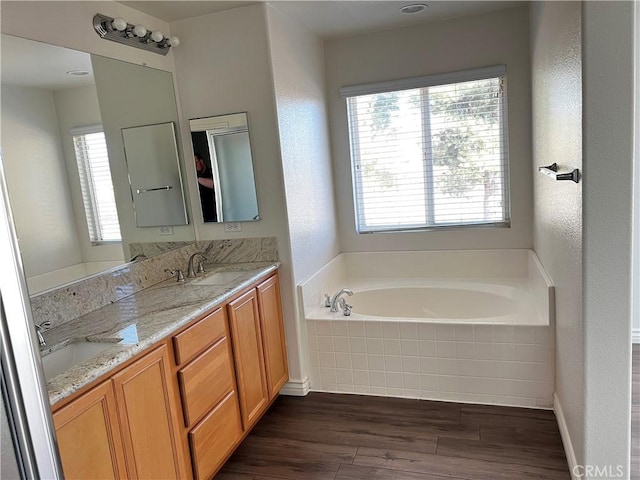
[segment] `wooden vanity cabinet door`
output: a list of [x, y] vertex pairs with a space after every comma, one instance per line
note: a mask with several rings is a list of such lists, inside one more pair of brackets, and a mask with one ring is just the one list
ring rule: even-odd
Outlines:
[[116, 479], [127, 478], [123, 444], [119, 426], [115, 395], [110, 380], [98, 385], [69, 404], [53, 413], [53, 418], [65, 479]]
[[162, 345], [144, 356], [112, 377], [118, 403], [120, 420], [124, 435], [125, 452], [129, 474], [128, 479], [167, 479], [172, 478], [181, 479], [187, 477], [183, 446], [180, 441], [181, 415], [176, 403], [175, 385], [172, 381], [171, 362], [167, 346]]
[[243, 427], [246, 432], [260, 416], [269, 403], [269, 398], [265, 372], [264, 355], [256, 291], [255, 288], [228, 304], [228, 309], [234, 358], [236, 367], [236, 375]]
[[265, 281], [257, 287], [257, 293], [263, 340], [267, 381], [270, 399], [277, 395], [288, 379], [288, 365], [283, 321], [278, 276], [275, 275]]

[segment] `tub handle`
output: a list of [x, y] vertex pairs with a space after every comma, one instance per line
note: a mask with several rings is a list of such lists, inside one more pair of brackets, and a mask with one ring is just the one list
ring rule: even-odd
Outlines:
[[574, 183], [579, 183], [580, 175], [579, 169], [575, 169], [571, 172], [567, 173], [558, 173], [558, 166], [556, 162], [552, 164], [547, 166], [540, 166], [537, 170], [541, 173], [556, 179], [557, 180], [568, 180], [576, 182]]
[[349, 316], [351, 315], [352, 305], [349, 305], [344, 298], [340, 298], [339, 303], [343, 311], [343, 315], [345, 316]]

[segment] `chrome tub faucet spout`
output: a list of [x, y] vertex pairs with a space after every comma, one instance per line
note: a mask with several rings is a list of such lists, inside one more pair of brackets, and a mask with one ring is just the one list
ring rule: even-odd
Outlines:
[[337, 312], [338, 310], [339, 301], [342, 295], [345, 294], [351, 296], [353, 295], [353, 291], [347, 288], [343, 288], [334, 295], [331, 300], [330, 304], [331, 308], [331, 312]]

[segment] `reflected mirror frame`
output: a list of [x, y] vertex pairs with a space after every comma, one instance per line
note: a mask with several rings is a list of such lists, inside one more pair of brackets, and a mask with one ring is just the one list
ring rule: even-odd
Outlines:
[[[121, 129], [128, 175], [137, 227], [181, 226], [189, 224], [184, 194], [175, 126], [174, 122], [164, 122], [155, 124], [143, 125]], [[149, 184], [149, 180], [145, 179], [146, 168], [156, 166], [161, 176], [154, 175], [159, 183]], [[146, 151], [140, 151], [137, 147], [145, 147]], [[147, 155], [149, 151], [155, 152], [152, 156]], [[159, 141], [165, 141], [164, 145], [159, 145]]]
[[[260, 220], [260, 213], [255, 176], [255, 168], [249, 123], [248, 112], [237, 112], [235, 113], [193, 118], [189, 119], [189, 127], [191, 138], [191, 143], [194, 161], [197, 155], [203, 163], [203, 167], [196, 166], [196, 180], [199, 192], [203, 223], [251, 222]], [[250, 168], [245, 162], [244, 169], [245, 174], [237, 181], [244, 182], [232, 191], [239, 192], [249, 192], [241, 200], [230, 198], [225, 193], [229, 191], [229, 180], [221, 180], [220, 168], [214, 166], [225, 162], [219, 162], [213, 137], [218, 138], [239, 133], [247, 133], [246, 146], [249, 154]], [[213, 192], [213, 205], [205, 205], [205, 201], [202, 183], [199, 178], [209, 178], [198, 175], [199, 168], [203, 168], [205, 172], [210, 171], [212, 180], [212, 186], [218, 185], [222, 186]], [[241, 201], [245, 211], [244, 215], [236, 210]], [[197, 142], [193, 133], [201, 133], [202, 137]], [[211, 122], [209, 130], [205, 126], [207, 121]], [[233, 175], [222, 175], [228, 178]], [[221, 215], [223, 220], [217, 220]], [[214, 219], [207, 220], [207, 216]], [[211, 214], [214, 208], [216, 213]]]

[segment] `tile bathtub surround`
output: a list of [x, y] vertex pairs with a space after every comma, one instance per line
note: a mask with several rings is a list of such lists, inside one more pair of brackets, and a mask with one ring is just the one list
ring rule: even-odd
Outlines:
[[173, 250], [96, 275], [64, 287], [35, 296], [30, 299], [34, 323], [39, 323], [47, 321], [51, 322], [51, 328], [55, 327], [122, 299], [167, 279], [168, 275], [164, 270], [178, 268], [185, 270], [190, 255], [198, 251], [204, 251], [208, 258], [207, 263], [222, 264], [250, 262], [278, 262], [277, 241], [273, 236], [266, 238], [252, 238], [195, 242], [180, 248]]
[[348, 321], [307, 320], [311, 366], [311, 389], [315, 391], [377, 395], [436, 400], [494, 404], [527, 407], [550, 408], [552, 404], [553, 386], [553, 365], [552, 338], [549, 326], [531, 326], [444, 324], [410, 322]]

